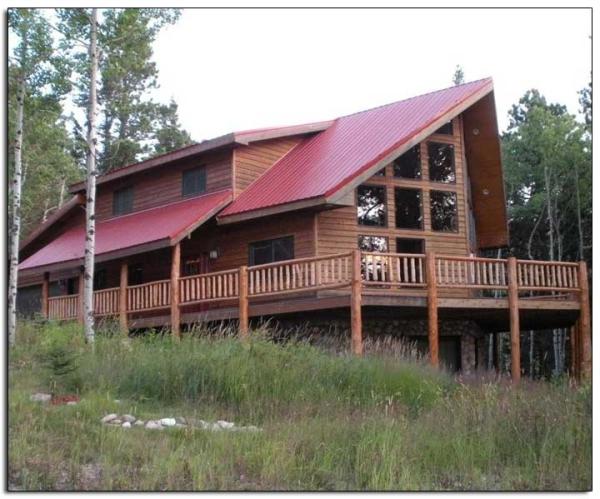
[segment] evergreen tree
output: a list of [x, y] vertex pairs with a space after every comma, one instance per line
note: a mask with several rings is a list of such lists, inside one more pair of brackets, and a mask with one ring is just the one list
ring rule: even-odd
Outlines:
[[[163, 151], [170, 146], [175, 149], [190, 142], [189, 136], [178, 124], [177, 107], [173, 102], [167, 106], [159, 104], [148, 98], [149, 92], [157, 87], [158, 70], [152, 59], [152, 45], [163, 26], [176, 22], [181, 12], [175, 9], [106, 9], [104, 13], [103, 27], [100, 33], [100, 42], [103, 52], [100, 68], [102, 84], [99, 97], [103, 112], [101, 135], [103, 150], [100, 160], [100, 168], [103, 172], [136, 162], [156, 150]], [[162, 131], [164, 125], [168, 130]]]
[[186, 146], [192, 142], [191, 138], [188, 132], [182, 129], [179, 120], [177, 111], [179, 106], [172, 99], [169, 104], [159, 106], [156, 119], [154, 124], [155, 136], [156, 141], [153, 147], [153, 155], [163, 154], [176, 149]]
[[454, 86], [459, 85], [464, 83], [465, 81], [464, 76], [464, 72], [461, 66], [457, 65], [454, 72], [452, 79], [452, 82]]

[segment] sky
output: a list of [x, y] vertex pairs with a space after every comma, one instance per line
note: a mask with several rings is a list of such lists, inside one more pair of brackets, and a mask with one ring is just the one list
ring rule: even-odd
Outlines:
[[219, 10], [185, 9], [178, 23], [164, 29], [155, 41], [154, 58], [158, 66], [160, 87], [156, 96], [165, 102], [172, 98], [178, 103], [181, 123], [197, 141], [240, 130], [326, 120], [450, 86], [456, 64], [462, 65], [467, 81], [493, 76], [500, 131], [506, 129], [508, 109], [529, 89], [536, 88], [550, 101], [565, 104], [572, 113], [578, 113], [578, 91], [589, 83], [591, 68], [591, 13], [590, 9], [486, 10]]

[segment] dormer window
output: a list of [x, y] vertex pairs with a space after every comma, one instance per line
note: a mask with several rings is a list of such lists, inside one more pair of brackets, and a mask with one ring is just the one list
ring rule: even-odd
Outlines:
[[204, 166], [184, 171], [182, 175], [182, 194], [184, 197], [196, 195], [206, 192], [206, 170]]
[[113, 215], [121, 215], [129, 213], [133, 211], [133, 186], [129, 186], [121, 189], [115, 190], [113, 194]]

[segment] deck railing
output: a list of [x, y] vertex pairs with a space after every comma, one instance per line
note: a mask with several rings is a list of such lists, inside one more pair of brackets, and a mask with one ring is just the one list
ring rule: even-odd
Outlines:
[[[353, 271], [352, 252], [332, 255], [298, 259], [247, 267], [247, 295], [249, 299], [350, 287]], [[434, 264], [437, 288], [502, 291], [504, 296], [509, 284], [507, 261], [502, 259], [447, 255], [435, 255]], [[383, 290], [427, 288], [426, 255], [413, 254], [361, 252], [360, 257], [362, 287]], [[519, 293], [552, 295], [577, 292], [581, 289], [578, 263], [517, 260], [517, 284]], [[185, 305], [224, 301], [234, 301], [240, 298], [240, 269], [229, 270], [179, 278], [179, 305]], [[126, 313], [131, 313], [167, 309], [171, 306], [171, 281], [167, 279], [127, 287]], [[74, 319], [80, 316], [80, 297], [76, 294], [48, 298], [48, 318], [61, 320]], [[94, 297], [95, 314], [99, 316], [120, 315], [120, 287], [96, 291]]]
[[80, 310], [79, 299], [79, 295], [68, 295], [62, 296], [52, 297], [48, 299], [48, 316], [50, 319], [61, 320], [65, 320], [77, 318]]
[[161, 280], [138, 285], [130, 286], [127, 289], [127, 312], [135, 312], [153, 310], [170, 307], [171, 299], [170, 280]]
[[248, 268], [248, 296], [268, 296], [295, 293], [303, 291], [330, 289], [342, 287], [349, 285], [351, 277], [351, 253], [345, 253], [330, 256], [306, 258], [254, 266]]
[[95, 315], [100, 316], [114, 315], [118, 313], [119, 309], [120, 288], [115, 288], [104, 289], [94, 292], [94, 307]]
[[190, 304], [234, 299], [238, 296], [239, 290], [239, 271], [236, 269], [219, 272], [184, 277], [179, 279], [180, 293], [180, 304]]

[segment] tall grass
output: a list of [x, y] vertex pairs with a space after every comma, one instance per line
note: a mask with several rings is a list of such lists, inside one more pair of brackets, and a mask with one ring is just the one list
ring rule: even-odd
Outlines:
[[[506, 384], [485, 382], [463, 385], [446, 374], [431, 370], [412, 355], [410, 347], [379, 342], [365, 359], [330, 354], [303, 341], [272, 342], [267, 330], [255, 331], [248, 343], [239, 342], [227, 329], [212, 335], [200, 330], [176, 343], [158, 334], [127, 340], [100, 333], [93, 352], [83, 344], [78, 326], [39, 326], [28, 324], [22, 327], [19, 346], [11, 352], [9, 414], [9, 478], [13, 487], [29, 489], [209, 490], [587, 490], [591, 483], [591, 394], [588, 387], [574, 388], [565, 383], [525, 383], [517, 391]], [[139, 429], [125, 430], [103, 426], [98, 421], [106, 412], [130, 412], [141, 418], [183, 415], [212, 420], [223, 418], [262, 426], [264, 431], [256, 434], [234, 434], [181, 430], [154, 432]], [[49, 372], [37, 359], [58, 345], [76, 355], [81, 403], [76, 406], [43, 406], [29, 401], [30, 392], [49, 386]], [[73, 389], [70, 383], [58, 384], [56, 389]]]

